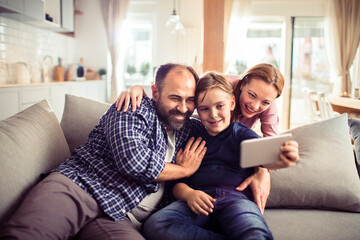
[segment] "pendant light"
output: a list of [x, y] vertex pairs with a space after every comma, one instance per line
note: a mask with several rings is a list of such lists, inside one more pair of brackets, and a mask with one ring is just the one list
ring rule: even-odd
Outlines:
[[172, 34], [180, 33], [181, 34], [185, 34], [185, 30], [183, 24], [182, 24], [179, 16], [176, 12], [176, 0], [173, 0], [173, 11], [171, 15], [167, 21], [166, 23], [166, 27], [168, 27], [171, 31]]

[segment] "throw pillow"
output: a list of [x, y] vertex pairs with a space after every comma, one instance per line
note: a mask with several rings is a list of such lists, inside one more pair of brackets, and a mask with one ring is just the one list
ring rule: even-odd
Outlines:
[[350, 132], [354, 142], [355, 152], [357, 167], [358, 173], [360, 177], [360, 119], [353, 118], [349, 118], [348, 123], [350, 128]]
[[289, 168], [280, 170], [271, 174], [271, 192], [266, 207], [312, 208], [325, 209], [331, 209], [360, 212], [360, 183], [355, 164], [353, 149], [349, 132], [348, 121], [347, 115], [344, 114], [339, 116], [326, 120], [303, 126], [287, 131], [292, 133], [293, 137], [299, 144], [299, 150], [300, 158], [297, 164]]
[[101, 116], [107, 111], [110, 106], [110, 104], [100, 102], [77, 96], [66, 94], [65, 99], [65, 103], [63, 115], [61, 121], [61, 126], [68, 144], [71, 152], [77, 147], [85, 143], [87, 140], [89, 134], [98, 123]]
[[0, 121], [0, 164], [1, 168], [0, 181], [0, 223], [6, 220], [18, 206], [21, 200], [29, 189], [31, 187], [40, 180], [41, 173], [47, 173], [52, 169], [56, 167], [70, 156], [69, 149], [57, 118], [53, 110], [45, 99], [42, 101], [7, 119]]

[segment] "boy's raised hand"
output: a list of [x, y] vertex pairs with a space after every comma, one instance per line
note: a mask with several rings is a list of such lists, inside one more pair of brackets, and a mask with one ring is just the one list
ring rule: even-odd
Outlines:
[[289, 167], [293, 165], [298, 161], [299, 157], [299, 146], [297, 142], [292, 140], [291, 141], [287, 141], [281, 148], [280, 151], [281, 149], [282, 154], [280, 154], [280, 157], [285, 167]]
[[281, 153], [279, 157], [281, 161], [280, 161], [273, 163], [264, 165], [265, 168], [272, 169], [276, 169], [285, 168], [289, 167], [293, 165], [298, 161], [299, 157], [299, 146], [297, 142], [292, 140], [291, 141], [287, 141], [280, 149]]

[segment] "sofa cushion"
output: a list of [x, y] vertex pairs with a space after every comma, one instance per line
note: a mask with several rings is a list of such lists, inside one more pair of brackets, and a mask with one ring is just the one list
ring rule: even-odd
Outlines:
[[69, 146], [71, 152], [77, 147], [85, 143], [87, 140], [89, 134], [98, 123], [101, 116], [107, 111], [111, 104], [96, 101], [68, 94], [66, 94], [65, 99], [65, 103], [63, 115], [61, 121], [61, 126], [63, 130], [66, 140]]
[[326, 120], [303, 126], [287, 131], [292, 133], [294, 140], [298, 141], [300, 158], [296, 165], [289, 168], [280, 170], [271, 174], [271, 192], [266, 207], [316, 208], [323, 209], [333, 209], [360, 212], [360, 183], [355, 164], [355, 161], [349, 131], [347, 115], [344, 114], [339, 116]]
[[350, 132], [354, 142], [355, 153], [356, 159], [356, 163], [359, 176], [360, 178], [360, 119], [350, 118], [349, 117], [348, 122], [350, 128]]
[[360, 213], [333, 211], [329, 211], [313, 209], [267, 209], [264, 214], [264, 217], [272, 233], [275, 240], [320, 240], [331, 239], [342, 240], [359, 239], [360, 233], [359, 223], [360, 221]]
[[0, 176], [0, 223], [6, 220], [18, 206], [21, 200], [28, 190], [31, 187], [40, 180], [40, 175], [49, 171], [57, 166], [71, 155], [61, 128], [56, 116], [53, 110], [45, 99], [42, 101], [7, 119], [0, 121], [0, 165], [3, 170]]

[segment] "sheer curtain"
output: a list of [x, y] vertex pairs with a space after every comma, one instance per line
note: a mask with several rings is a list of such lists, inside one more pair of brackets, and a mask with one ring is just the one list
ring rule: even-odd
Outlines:
[[106, 31], [108, 44], [111, 58], [112, 71], [111, 78], [111, 87], [110, 104], [116, 100], [118, 93], [118, 72], [116, 67], [119, 59], [120, 50], [121, 46], [120, 41], [120, 35], [122, 27], [122, 23], [126, 17], [129, 5], [129, 0], [101, 0], [101, 5], [104, 22]]
[[228, 34], [230, 22], [233, 6], [233, 4], [234, 0], [225, 0], [224, 9], [224, 31], [223, 38], [225, 54], [224, 61], [224, 70], [225, 72], [228, 66], [228, 62], [226, 60], [226, 56], [227, 44]]
[[226, 42], [225, 59], [224, 68], [225, 72], [228, 66], [237, 56], [233, 49], [237, 46], [242, 44], [246, 38], [247, 26], [247, 19], [248, 15], [251, 5], [251, 0], [233, 0], [228, 31]]
[[330, 61], [333, 66], [335, 78], [333, 93], [337, 95], [351, 94], [351, 83], [349, 71], [354, 59], [360, 40], [360, 1], [356, 0], [329, 0], [329, 3], [325, 18], [326, 22], [325, 32], [326, 36], [330, 59]]

